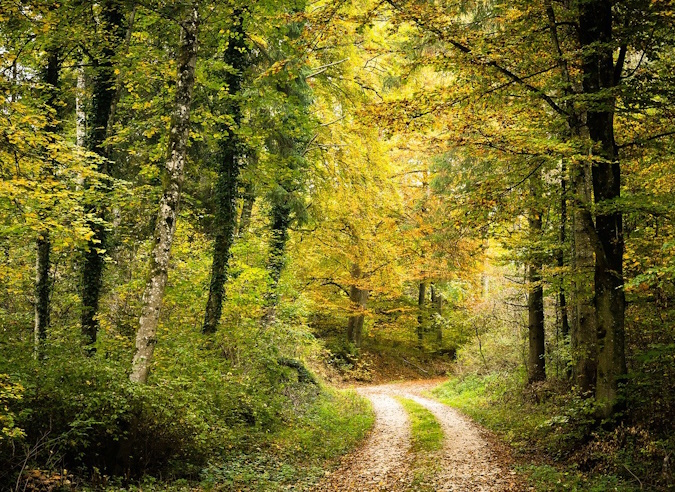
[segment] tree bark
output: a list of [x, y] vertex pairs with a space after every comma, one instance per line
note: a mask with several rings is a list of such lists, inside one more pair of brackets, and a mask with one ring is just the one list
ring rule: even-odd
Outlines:
[[270, 277], [270, 288], [266, 302], [266, 309], [263, 321], [264, 326], [268, 326], [274, 321], [275, 317], [278, 300], [278, 285], [285, 263], [285, 249], [288, 238], [288, 230], [291, 220], [291, 211], [289, 205], [278, 200], [272, 205], [271, 216], [272, 216], [270, 245], [268, 265], [268, 269]]
[[530, 197], [533, 203], [528, 217], [529, 231], [531, 247], [528, 272], [528, 285], [529, 289], [528, 302], [528, 340], [529, 344], [528, 357], [528, 383], [546, 380], [545, 366], [545, 328], [542, 279], [541, 274], [543, 261], [539, 248], [534, 245], [540, 240], [542, 232], [542, 216], [539, 206], [541, 198], [541, 177], [537, 172], [530, 180]]
[[[230, 129], [228, 137], [220, 142], [220, 155], [218, 159], [218, 179], [215, 191], [216, 198], [215, 235], [209, 294], [206, 306], [204, 322], [202, 328], [204, 334], [215, 333], [221, 317], [225, 283], [228, 276], [227, 266], [230, 255], [230, 250], [234, 240], [237, 217], [236, 201], [239, 181], [241, 145], [239, 137]], [[240, 92], [247, 55], [243, 24], [242, 11], [234, 11], [232, 33], [225, 54], [225, 60], [231, 67], [224, 79], [231, 97], [236, 97]], [[239, 101], [235, 100], [229, 105], [234, 124], [237, 130], [241, 121], [241, 109]]]
[[[124, 15], [118, 2], [108, 0], [101, 3], [101, 28], [108, 38], [102, 43], [100, 56], [91, 60], [95, 69], [95, 74], [92, 80], [92, 94], [90, 116], [87, 120], [87, 132], [85, 138], [85, 145], [88, 150], [96, 153], [102, 158], [98, 167], [98, 171], [105, 174], [111, 174], [105, 142], [108, 135], [109, 121], [114, 103], [116, 79], [113, 60], [118, 46], [122, 43], [125, 37], [124, 22]], [[106, 209], [100, 205], [90, 205], [87, 211], [95, 213], [100, 220], [87, 224], [95, 234], [88, 242], [84, 255], [82, 274], [81, 297], [82, 301], [81, 330], [87, 344], [94, 344], [97, 338], [99, 324], [96, 317], [98, 313], [102, 287], [105, 251], [107, 246], [107, 231], [102, 222], [106, 216]]]
[[596, 225], [595, 300], [597, 319], [598, 364], [597, 369], [596, 394], [600, 416], [608, 417], [621, 405], [620, 382], [627, 372], [625, 359], [624, 332], [625, 297], [623, 285], [623, 260], [624, 246], [622, 213], [613, 209], [608, 203], [620, 197], [621, 175], [614, 136], [614, 118], [615, 96], [612, 89], [618, 81], [615, 72], [620, 72], [621, 67], [614, 68], [612, 37], [613, 25], [612, 0], [591, 0], [579, 3], [579, 37], [582, 53], [583, 88], [586, 95], [592, 95], [586, 123], [590, 139], [593, 145], [592, 152], [600, 158], [592, 161], [592, 177], [594, 197], [597, 206]]
[[597, 348], [596, 321], [595, 310], [592, 302], [594, 286], [592, 273], [594, 265], [593, 247], [588, 227], [593, 227], [590, 211], [591, 192], [590, 187], [590, 171], [587, 165], [581, 164], [573, 170], [573, 182], [575, 202], [573, 212], [573, 228], [574, 239], [573, 262], [573, 304], [574, 314], [571, 329], [571, 353], [573, 361], [573, 373], [574, 381], [578, 389], [582, 394], [591, 395], [595, 387], [597, 364]]
[[[50, 320], [50, 309], [51, 287], [50, 277], [51, 261], [51, 241], [49, 228], [43, 227], [38, 233], [36, 248], [36, 270], [34, 330], [35, 353], [38, 354], [42, 341], [46, 339]], [[53, 136], [59, 129], [58, 119], [59, 109], [57, 102], [58, 96], [59, 77], [61, 68], [60, 54], [58, 49], [52, 49], [47, 56], [47, 64], [44, 75], [44, 80], [49, 92], [46, 103], [53, 114], [49, 114], [49, 123], [46, 128], [47, 132]], [[40, 172], [42, 180], [53, 179], [53, 168], [51, 159], [46, 158]]]
[[366, 307], [369, 294], [369, 290], [360, 288], [358, 284], [362, 277], [362, 272], [360, 267], [355, 264], [352, 268], [352, 278], [353, 282], [350, 288], [350, 305], [351, 313], [348, 319], [347, 334], [348, 341], [359, 347], [361, 347], [364, 321], [365, 317], [364, 312]]
[[241, 236], [245, 235], [248, 231], [250, 225], [254, 203], [256, 198], [253, 185], [250, 183], [245, 183], [244, 188], [242, 208], [236, 235]]
[[[567, 238], [567, 186], [566, 167], [564, 163], [562, 164], [560, 184], [561, 188], [560, 213], [559, 240], [560, 244], [557, 254], [557, 265], [559, 270], [558, 305], [563, 346], [569, 346], [570, 328], [567, 303], [567, 298], [565, 288], [565, 274], [563, 273], [565, 265], [565, 250]], [[566, 364], [565, 373], [568, 379], [572, 376], [572, 367]]]
[[[432, 282], [431, 287], [431, 302], [433, 306], [435, 314], [442, 318], [443, 302], [443, 297], [437, 290], [436, 286]], [[442, 345], [443, 335], [443, 324], [439, 320], [435, 320], [434, 325], [436, 336], [436, 342], [439, 347]]]
[[427, 283], [423, 281], [419, 283], [418, 292], [418, 315], [417, 319], [418, 323], [417, 329], [418, 347], [421, 350], [423, 347], [423, 342], [425, 326], [425, 307], [426, 297]]
[[133, 360], [130, 381], [146, 384], [151, 365], [156, 338], [156, 331], [163, 297], [168, 275], [170, 252], [175, 230], [189, 137], [190, 121], [190, 110], [195, 80], [195, 71], [197, 56], [198, 9], [195, 3], [190, 8], [182, 24], [181, 41], [178, 57], [178, 68], [174, 110], [169, 138], [169, 152], [164, 170], [163, 193], [160, 201], [154, 237], [154, 245], [151, 258], [150, 275], [145, 288], [142, 310], [136, 338], [136, 349]]

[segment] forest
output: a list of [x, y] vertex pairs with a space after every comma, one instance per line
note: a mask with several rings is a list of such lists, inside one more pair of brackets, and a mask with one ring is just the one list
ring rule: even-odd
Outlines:
[[439, 491], [668, 491], [675, 484], [675, 3], [661, 0], [0, 0], [0, 490], [15, 491]]

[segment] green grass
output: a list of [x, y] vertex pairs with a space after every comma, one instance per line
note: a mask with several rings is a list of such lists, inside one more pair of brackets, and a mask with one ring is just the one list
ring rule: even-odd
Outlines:
[[443, 434], [440, 425], [431, 412], [421, 405], [413, 400], [401, 397], [396, 397], [408, 414], [411, 422], [412, 451], [416, 453], [428, 453], [440, 450], [443, 444]]
[[413, 480], [408, 490], [419, 492], [431, 492], [435, 489], [432, 479], [439, 471], [441, 462], [437, 453], [442, 449], [444, 436], [440, 425], [432, 413], [423, 406], [413, 400], [401, 397], [396, 397], [408, 414], [411, 424], [411, 449], [413, 456], [411, 467], [413, 471]]

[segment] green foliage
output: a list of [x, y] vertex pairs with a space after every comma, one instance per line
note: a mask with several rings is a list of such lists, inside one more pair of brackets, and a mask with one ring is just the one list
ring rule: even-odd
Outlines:
[[10, 405], [14, 402], [21, 400], [24, 389], [22, 385], [18, 383], [13, 383], [8, 375], [4, 374], [0, 374], [0, 441], [7, 439], [19, 439], [25, 435], [23, 431], [16, 426], [15, 415], [11, 410]]
[[221, 462], [214, 462], [202, 472], [202, 485], [212, 490], [285, 490], [291, 487], [296, 490], [307, 490], [322, 477], [327, 467], [338, 464], [336, 459], [363, 439], [373, 423], [374, 417], [366, 401], [350, 391], [340, 392], [332, 390], [315, 397], [308, 402], [295, 401], [293, 407], [295, 419], [275, 435], [259, 435], [251, 444], [252, 448], [246, 452], [234, 452]]

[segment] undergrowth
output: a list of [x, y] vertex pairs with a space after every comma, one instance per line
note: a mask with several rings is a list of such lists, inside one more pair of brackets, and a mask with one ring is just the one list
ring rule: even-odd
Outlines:
[[661, 459], [668, 446], [658, 435], [649, 435], [625, 422], [603, 427], [594, 417], [594, 410], [591, 401], [574, 395], [565, 383], [554, 381], [529, 386], [524, 383], [524, 374], [520, 372], [495, 372], [484, 375], [469, 374], [459, 378], [454, 378], [434, 390], [434, 395], [444, 403], [462, 410], [484, 426], [495, 432], [513, 447], [522, 460], [535, 463], [519, 467], [532, 486], [541, 491], [589, 491], [674, 490], [665, 475], [648, 475], [648, 469]]

